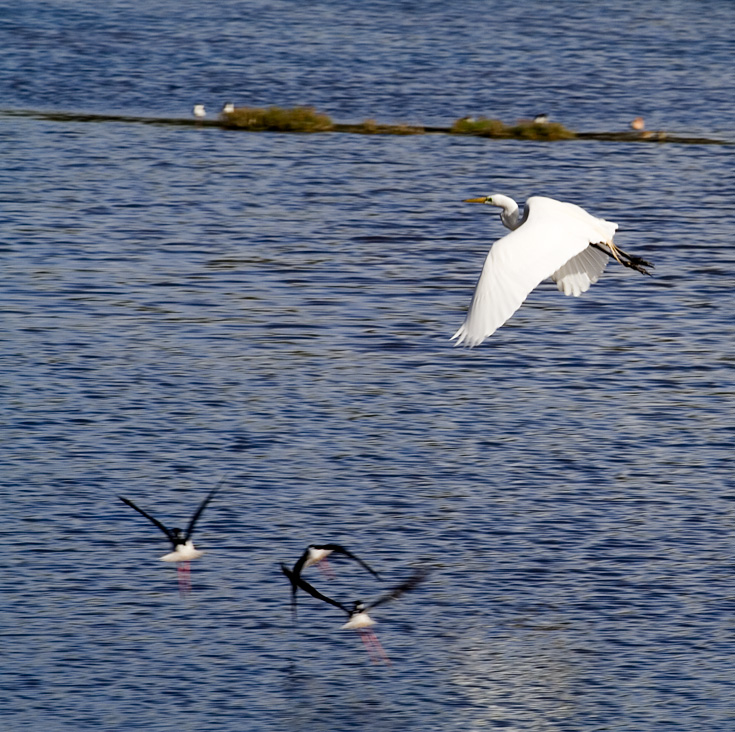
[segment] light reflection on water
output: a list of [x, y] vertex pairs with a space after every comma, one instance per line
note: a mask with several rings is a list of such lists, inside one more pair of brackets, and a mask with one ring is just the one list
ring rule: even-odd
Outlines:
[[[605, 144], [541, 145], [433, 138], [305, 137], [3, 120], [11, 142], [0, 187], [13, 204], [3, 213], [5, 280], [2, 323], [4, 443], [5, 628], [12, 628], [4, 712], [22, 728], [343, 729], [369, 721], [376, 729], [480, 729], [502, 723], [511, 729], [657, 729], [685, 718], [689, 728], [728, 729], [730, 690], [732, 476], [729, 457], [732, 429], [732, 213], [718, 187], [732, 182], [732, 154], [728, 149], [658, 148]], [[653, 279], [612, 266], [585, 296], [571, 300], [544, 285], [482, 349], [455, 350], [447, 339], [461, 321], [488, 245], [503, 232], [497, 216], [460, 201], [494, 189], [522, 198], [536, 191], [566, 198], [620, 224], [620, 245], [657, 263]], [[375, 562], [392, 582], [420, 561], [437, 566], [427, 585], [380, 612], [378, 632], [394, 662], [392, 669], [371, 668], [355, 635], [337, 632], [341, 617], [311, 601], [302, 601], [303, 629], [291, 630], [287, 593], [277, 567], [317, 540], [339, 541]], [[181, 601], [172, 569], [158, 562], [161, 541], [114, 498], [121, 493], [172, 519], [187, 513], [224, 470], [233, 480], [201, 521], [198, 544], [208, 552], [192, 569], [193, 594]], [[349, 565], [341, 565], [331, 595], [380, 591]], [[702, 197], [681, 196], [682, 180]]]

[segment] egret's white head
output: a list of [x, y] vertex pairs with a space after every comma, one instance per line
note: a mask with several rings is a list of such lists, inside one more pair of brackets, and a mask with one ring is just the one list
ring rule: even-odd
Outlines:
[[490, 195], [469, 199], [465, 199], [465, 202], [470, 202], [483, 203], [510, 210], [517, 207], [516, 202], [511, 198], [502, 194], [490, 194]]
[[503, 223], [507, 228], [514, 229], [519, 225], [519, 210], [518, 205], [511, 197], [501, 194], [493, 194], [482, 197], [469, 199], [465, 199], [465, 202], [470, 202], [483, 203], [501, 208], [501, 219]]

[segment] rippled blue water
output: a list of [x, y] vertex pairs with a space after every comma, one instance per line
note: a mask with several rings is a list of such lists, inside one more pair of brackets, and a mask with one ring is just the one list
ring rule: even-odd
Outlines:
[[[11, 730], [552, 730], [733, 730], [733, 534], [735, 483], [732, 473], [734, 337], [732, 148], [598, 143], [541, 144], [449, 138], [245, 134], [205, 128], [69, 123], [0, 116], [3, 290], [0, 347], [3, 523], [1, 719]], [[732, 9], [729, 3], [615, 4], [600, 11], [582, 3], [525, 6], [414, 4], [177, 4], [31, 2], [5, 12], [1, 81], [6, 107], [187, 113], [191, 102], [313, 103], [340, 118], [375, 116], [430, 122], [482, 107], [510, 119], [544, 109], [597, 128], [651, 109], [687, 129], [729, 130]], [[565, 298], [547, 283], [482, 348], [453, 349], [448, 338], [460, 324], [487, 247], [504, 232], [496, 213], [461, 201], [494, 189], [523, 199], [534, 192], [571, 200], [619, 224], [619, 245], [656, 262], [653, 279], [613, 266], [583, 298]], [[435, 567], [424, 587], [375, 613], [392, 667], [373, 666], [337, 611], [305, 599], [294, 630], [279, 561], [292, 562], [311, 541], [339, 541], [370, 560], [387, 578], [381, 584], [349, 564], [336, 564], [337, 580], [308, 575], [329, 595], [372, 597], [423, 562]], [[174, 568], [158, 561], [167, 543], [115, 496], [124, 494], [166, 521], [183, 521], [222, 474], [229, 482], [203, 516], [195, 538], [207, 554], [192, 566], [193, 592], [180, 598]], [[707, 49], [707, 55], [680, 53], [686, 44]]]

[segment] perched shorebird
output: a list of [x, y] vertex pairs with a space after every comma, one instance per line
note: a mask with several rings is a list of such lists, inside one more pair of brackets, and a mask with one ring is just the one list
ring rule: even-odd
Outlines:
[[639, 116], [630, 122], [630, 126], [633, 130], [640, 131], [644, 130], [645, 126], [644, 118]]
[[206, 110], [204, 104], [195, 104], [192, 111], [193, 115], [198, 119], [203, 119], [206, 115]]
[[340, 628], [357, 630], [369, 654], [371, 661], [376, 662], [383, 661], [390, 666], [390, 661], [372, 629], [375, 622], [367, 612], [412, 590], [425, 580], [428, 574], [428, 568], [419, 568], [405, 581], [387, 592], [374, 601], [368, 604], [361, 601], [355, 601], [351, 608], [322, 594], [300, 576], [295, 576], [283, 562], [280, 567], [292, 584], [296, 584], [303, 590], [315, 598], [337, 607], [348, 615], [348, 621]]
[[226, 102], [223, 106], [221, 110], [222, 114], [230, 114], [234, 112], [235, 110], [235, 105], [231, 102]]

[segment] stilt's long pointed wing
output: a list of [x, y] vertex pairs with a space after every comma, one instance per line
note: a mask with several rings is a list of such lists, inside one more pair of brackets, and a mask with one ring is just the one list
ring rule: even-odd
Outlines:
[[187, 528], [184, 539], [188, 540], [192, 534], [196, 523], [203, 511], [215, 495], [220, 489], [225, 479], [223, 477], [202, 502], [193, 516]]
[[174, 533], [159, 521], [137, 506], [133, 502], [126, 498], [119, 496], [120, 500], [144, 516], [162, 531], [167, 536], [174, 546], [176, 546], [176, 542]]
[[339, 608], [348, 614], [350, 611], [343, 605], [337, 601], [327, 597], [317, 590], [300, 576], [295, 575], [284, 563], [281, 563], [281, 569], [284, 575], [287, 576], [293, 586], [296, 585], [316, 599], [320, 600]]
[[366, 607], [367, 610], [374, 608], [386, 602], [396, 599], [405, 593], [412, 590], [427, 578], [429, 572], [428, 568], [423, 567], [418, 569], [404, 582], [391, 590]]
[[364, 569], [374, 575], [378, 579], [380, 579], [380, 575], [365, 562], [347, 549], [341, 545], [330, 543], [332, 544], [319, 545], [314, 548], [330, 550], [333, 552], [342, 554], [355, 561], [361, 565]]

